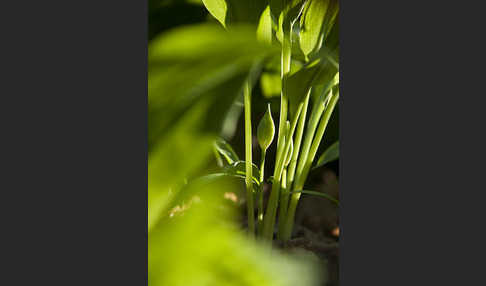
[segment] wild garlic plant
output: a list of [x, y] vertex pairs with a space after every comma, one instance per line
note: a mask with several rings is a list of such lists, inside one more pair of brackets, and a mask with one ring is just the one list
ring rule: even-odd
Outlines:
[[[237, 168], [242, 166], [236, 162], [234, 151], [225, 143], [220, 142], [217, 146], [218, 153], [227, 159], [234, 167], [231, 172], [245, 178], [248, 224], [248, 231], [251, 236], [256, 235], [272, 241], [276, 230], [278, 240], [288, 241], [291, 236], [297, 207], [302, 193], [320, 194], [316, 192], [302, 190], [311, 169], [336, 159], [339, 153], [337, 142], [315, 162], [319, 146], [323, 140], [326, 128], [339, 99], [339, 23], [338, 19], [339, 5], [338, 0], [272, 0], [268, 1], [250, 0], [202, 0], [209, 12], [228, 30], [243, 24], [253, 24], [256, 29], [256, 36], [261, 42], [280, 46], [281, 51], [280, 68], [280, 105], [276, 143], [276, 154], [271, 191], [265, 207], [263, 199], [264, 169], [267, 149], [274, 142], [275, 126], [269, 105], [257, 129], [257, 136], [262, 155], [258, 168], [253, 162], [252, 151], [252, 137], [251, 106], [252, 87], [257, 78], [249, 76], [243, 88], [244, 99], [245, 141], [245, 168], [244, 173]], [[265, 61], [254, 65], [265, 65]]]

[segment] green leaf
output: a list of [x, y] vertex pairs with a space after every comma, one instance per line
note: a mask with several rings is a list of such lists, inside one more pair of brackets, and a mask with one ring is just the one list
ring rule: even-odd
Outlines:
[[202, 1], [207, 9], [211, 15], [217, 19], [225, 28], [226, 26], [226, 21], [228, 8], [225, 0], [202, 0]]
[[228, 164], [232, 164], [237, 161], [239, 161], [239, 157], [229, 143], [227, 143], [224, 139], [220, 138], [214, 142], [214, 146], [215, 150], [225, 158], [228, 163]]
[[257, 29], [257, 39], [261, 41], [270, 44], [272, 43], [272, 21], [270, 9], [270, 5], [269, 7], [268, 5], [261, 15], [260, 18]]
[[313, 50], [321, 48], [318, 44], [324, 41], [330, 29], [334, 24], [338, 11], [338, 0], [309, 0], [303, 13], [301, 18], [300, 33], [300, 46], [304, 54], [308, 56]]
[[271, 144], [274, 138], [275, 132], [275, 125], [272, 117], [271, 112], [270, 104], [268, 104], [267, 109], [257, 128], [257, 138], [261, 149], [265, 151], [266, 151]]
[[304, 286], [319, 285], [321, 281], [316, 280], [320, 267], [311, 260], [285, 254], [277, 250], [269, 251], [268, 247], [248, 239], [236, 223], [237, 218], [235, 209], [226, 204], [222, 193], [229, 192], [237, 192], [234, 184], [225, 183], [217, 181], [206, 186], [197, 186], [193, 193], [199, 194], [173, 210], [171, 216], [164, 219], [148, 234], [148, 265], [147, 274], [149, 286], [169, 286], [208, 285], [214, 286], [233, 285], [258, 286], [285, 286], [300, 285]]
[[307, 0], [270, 0], [271, 11], [275, 18], [278, 18], [282, 13], [285, 17], [285, 21], [292, 22], [296, 20], [302, 11]]
[[322, 166], [339, 158], [339, 141], [337, 141], [328, 147], [320, 157], [317, 162], [316, 166], [313, 168], [317, 168]]
[[256, 0], [247, 0], [243, 1], [239, 0], [203, 0], [203, 4], [213, 17], [214, 17], [225, 27], [230, 28], [234, 25], [240, 23], [248, 23], [256, 26], [261, 18], [262, 13], [267, 7], [266, 1]]
[[276, 36], [279, 42], [283, 44], [283, 38], [284, 30], [289, 31], [295, 22], [301, 14], [305, 6], [307, 0], [289, 0], [287, 1], [281, 1], [282, 3], [276, 4], [277, 1], [271, 2], [271, 10], [274, 19], [278, 19], [278, 23], [276, 26]]
[[[228, 111], [226, 106], [234, 101], [234, 95], [238, 94], [249, 71], [256, 61], [272, 54], [278, 54], [278, 50], [274, 47], [256, 41], [253, 27], [236, 26], [230, 31], [226, 31], [215, 25], [197, 25], [172, 30], [151, 42], [149, 48], [148, 92], [149, 132], [149, 149], [173, 127], [173, 122], [188, 111], [188, 107], [194, 104], [200, 98], [206, 96], [216, 104], [226, 108], [213, 115], [210, 120], [218, 122], [225, 117]], [[222, 85], [226, 83], [230, 89], [236, 88], [235, 92], [225, 94]], [[210, 125], [216, 127], [215, 123]]]

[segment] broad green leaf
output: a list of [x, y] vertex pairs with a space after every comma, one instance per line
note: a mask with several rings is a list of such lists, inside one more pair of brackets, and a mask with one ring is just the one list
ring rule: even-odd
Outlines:
[[327, 37], [327, 34], [332, 27], [336, 18], [338, 11], [338, 0], [309, 0], [303, 13], [300, 22], [300, 46], [304, 54], [307, 56], [314, 50], [320, 48], [319, 44]]
[[226, 1], [227, 0], [202, 0], [202, 1], [207, 9], [211, 15], [217, 19], [225, 28], [226, 26], [227, 11], [228, 9]]
[[224, 139], [220, 138], [214, 142], [214, 147], [218, 153], [222, 155], [226, 160], [228, 164], [232, 164], [237, 161], [239, 161], [239, 157], [229, 143], [227, 143]]
[[316, 166], [313, 168], [317, 168], [322, 166], [339, 158], [339, 141], [337, 141], [327, 148], [318, 160]]
[[261, 150], [266, 151], [271, 144], [274, 138], [275, 132], [275, 125], [272, 117], [271, 112], [270, 104], [268, 104], [267, 109], [257, 128], [257, 137]]
[[[149, 108], [149, 150], [159, 136], [163, 136], [173, 126], [173, 122], [185, 112], [200, 97], [206, 94], [212, 98], [219, 98], [213, 103], [225, 106], [232, 103], [234, 99], [232, 96], [221, 96], [221, 92], [213, 89], [216, 87], [231, 80], [236, 80], [232, 85], [238, 86], [237, 93], [243, 84], [238, 82], [242, 77], [246, 77], [250, 69], [256, 61], [270, 54], [278, 54], [278, 50], [274, 47], [256, 41], [253, 28], [236, 26], [230, 31], [226, 31], [215, 25], [200, 25], [176, 29], [152, 41], [149, 47]], [[229, 109], [224, 109], [219, 113], [212, 117], [225, 116]]]
[[235, 192], [235, 185], [217, 180], [205, 186], [194, 186], [191, 192], [200, 194], [173, 209], [170, 216], [165, 218], [148, 234], [148, 286], [177, 286], [200, 285], [222, 286], [233, 285], [258, 286], [289, 286], [298, 285], [307, 286], [320, 285], [317, 276], [319, 270], [318, 265], [308, 258], [301, 256], [293, 256], [285, 255], [278, 250], [269, 251], [268, 247], [247, 239], [243, 231], [239, 231], [235, 222], [236, 218], [235, 208], [230, 207], [221, 194], [225, 192]]

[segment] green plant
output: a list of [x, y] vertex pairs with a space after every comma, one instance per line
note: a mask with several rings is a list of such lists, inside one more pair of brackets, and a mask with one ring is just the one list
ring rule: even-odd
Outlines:
[[[279, 52], [273, 46], [255, 41], [253, 28], [244, 26], [237, 27], [227, 32], [214, 25], [203, 24], [178, 28], [156, 37], [149, 43], [148, 103], [148, 281], [150, 286], [225, 285], [270, 286], [317, 285], [316, 270], [309, 261], [277, 253], [270, 253], [261, 245], [249, 240], [235, 223], [238, 215], [235, 204], [230, 200], [224, 199], [225, 194], [237, 193], [238, 189], [233, 178], [245, 178], [246, 165], [226, 142], [218, 140], [223, 124], [249, 75], [255, 62]], [[220, 165], [225, 165], [220, 173], [202, 176], [211, 160], [215, 149]], [[258, 167], [253, 164], [252, 176], [259, 176]], [[259, 184], [258, 178], [253, 178], [253, 184]]]
[[[268, 56], [261, 61], [254, 62], [244, 84], [245, 136], [245, 172], [248, 230], [251, 236], [257, 233], [268, 240], [273, 239], [278, 212], [278, 224], [277, 237], [285, 241], [290, 239], [299, 198], [302, 193], [315, 194], [311, 191], [303, 191], [304, 185], [313, 164], [328, 123], [339, 98], [339, 23], [338, 18], [339, 4], [337, 0], [273, 0], [267, 1], [203, 0], [205, 7], [223, 26], [229, 32], [238, 28], [241, 23], [253, 24], [258, 41], [265, 43], [272, 43], [280, 48], [280, 80], [273, 80], [270, 72], [259, 74], [259, 65], [268, 66], [272, 64]], [[271, 191], [265, 212], [263, 208], [262, 186], [264, 181], [264, 168], [266, 151], [273, 139], [273, 125], [270, 108], [263, 118], [258, 133], [262, 156], [259, 172], [260, 178], [254, 180], [252, 154], [251, 88], [260, 74], [266, 90], [280, 90], [280, 106], [278, 130], [276, 143], [277, 147]], [[318, 161], [316, 167], [338, 158], [338, 142], [330, 150], [324, 153]], [[257, 228], [255, 229], [254, 208], [255, 193], [257, 200]], [[312, 109], [307, 120], [308, 107], [312, 101]]]
[[[237, 203], [224, 198], [238, 192], [244, 180], [246, 198], [248, 233], [271, 240], [276, 224], [278, 238], [287, 240], [293, 224], [291, 206], [297, 205], [301, 192], [331, 199], [302, 187], [310, 170], [339, 94], [338, 79], [338, 41], [337, 2], [320, 0], [298, 1], [279, 1], [203, 0], [204, 5], [223, 27], [207, 23], [174, 28], [159, 35], [156, 28], [167, 24], [161, 19], [151, 25], [148, 61], [148, 253], [148, 285], [241, 285], [256, 286], [317, 285], [318, 276], [311, 259], [303, 259], [268, 250], [268, 246], [248, 237], [236, 222], [239, 214]], [[274, 123], [270, 106], [266, 107], [266, 112], [256, 131], [262, 156], [258, 166], [253, 163], [252, 144], [252, 91], [259, 82], [266, 85], [267, 96], [280, 95], [280, 112]], [[220, 136], [233, 133], [238, 114], [243, 106], [245, 115], [245, 160]], [[264, 209], [263, 196], [263, 184], [272, 180], [271, 199]], [[181, 3], [183, 0], [154, 2], [150, 4], [151, 9], [164, 9], [168, 3]], [[336, 157], [336, 150], [330, 150], [315, 166], [326, 163]], [[274, 143], [277, 147], [277, 157], [269, 159], [265, 151]], [[276, 165], [271, 174], [264, 174], [265, 164], [274, 160]], [[190, 0], [192, 9], [201, 2]], [[214, 154], [217, 166], [212, 169]], [[159, 15], [152, 10], [151, 15]]]

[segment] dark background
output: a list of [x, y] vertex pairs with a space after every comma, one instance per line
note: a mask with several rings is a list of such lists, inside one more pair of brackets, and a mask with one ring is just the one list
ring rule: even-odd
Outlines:
[[[2, 255], [4, 266], [4, 285], [26, 285], [26, 281], [56, 285], [145, 285], [147, 276], [147, 192], [147, 40], [154, 35], [153, 31], [169, 28], [163, 23], [147, 23], [147, 2], [87, 1], [72, 3], [56, 1], [2, 3], [0, 9], [2, 78], [1, 82], [2, 180]], [[481, 270], [484, 248], [482, 230], [484, 211], [482, 196], [484, 189], [484, 78], [483, 10], [472, 1], [442, 2], [341, 1], [341, 63], [341, 95], [339, 111], [341, 157], [340, 161], [341, 285], [482, 285], [485, 279]], [[170, 10], [163, 10], [162, 15], [177, 15]], [[197, 8], [192, 13], [205, 17]]]

